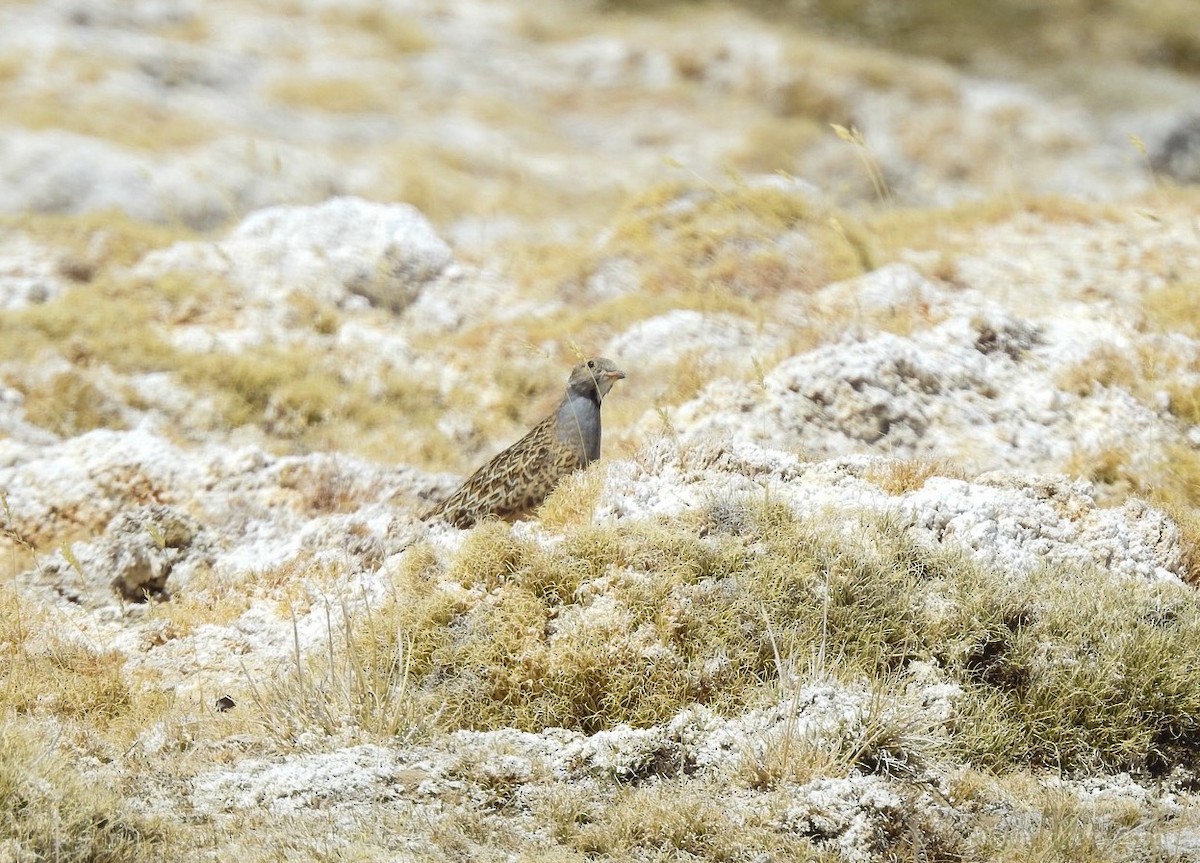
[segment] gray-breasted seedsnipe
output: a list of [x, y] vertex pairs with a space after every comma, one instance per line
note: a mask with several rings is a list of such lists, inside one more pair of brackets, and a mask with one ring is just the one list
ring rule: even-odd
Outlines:
[[571, 372], [564, 398], [557, 408], [519, 440], [476, 471], [460, 488], [422, 518], [440, 517], [460, 528], [467, 528], [490, 515], [511, 521], [527, 514], [540, 504], [564, 477], [599, 458], [601, 437], [601, 402], [616, 381], [626, 377], [609, 358], [595, 357], [579, 363]]

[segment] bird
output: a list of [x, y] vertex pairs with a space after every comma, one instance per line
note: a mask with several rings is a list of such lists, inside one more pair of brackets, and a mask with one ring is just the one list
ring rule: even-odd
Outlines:
[[422, 517], [426, 522], [438, 517], [464, 530], [489, 516], [510, 521], [519, 519], [541, 504], [562, 479], [599, 458], [601, 438], [601, 403], [616, 381], [627, 377], [612, 360], [602, 357], [593, 357], [576, 364], [569, 377], [564, 396], [559, 406], [516, 442], [475, 471], [460, 488]]

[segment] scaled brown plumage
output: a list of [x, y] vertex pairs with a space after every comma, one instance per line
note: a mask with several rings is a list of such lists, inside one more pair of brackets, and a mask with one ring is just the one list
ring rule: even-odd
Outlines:
[[512, 520], [527, 514], [540, 504], [564, 477], [598, 459], [600, 450], [600, 403], [614, 383], [626, 376], [610, 359], [595, 357], [578, 364], [571, 373], [564, 398], [557, 408], [519, 440], [476, 471], [460, 488], [422, 518], [440, 517], [460, 528], [467, 528], [489, 516]]

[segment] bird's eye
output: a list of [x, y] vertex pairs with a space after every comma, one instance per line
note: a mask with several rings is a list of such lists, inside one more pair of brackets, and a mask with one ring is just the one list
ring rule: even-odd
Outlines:
[[590, 359], [587, 363], [588, 368], [594, 368], [595, 366], [595, 361]]

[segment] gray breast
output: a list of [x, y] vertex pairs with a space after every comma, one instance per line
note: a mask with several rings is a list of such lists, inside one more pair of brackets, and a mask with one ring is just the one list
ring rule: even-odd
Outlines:
[[566, 444], [582, 452], [587, 463], [598, 459], [600, 455], [601, 425], [600, 408], [596, 402], [585, 396], [570, 394], [562, 403], [558, 410], [556, 425], [556, 435]]

